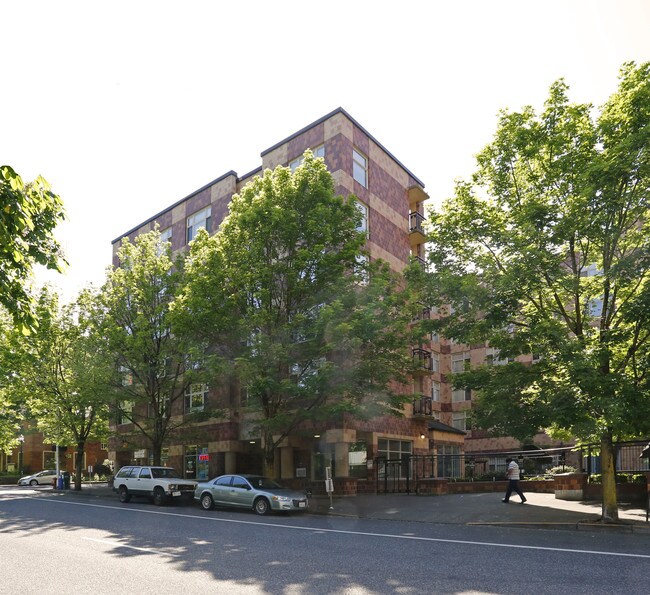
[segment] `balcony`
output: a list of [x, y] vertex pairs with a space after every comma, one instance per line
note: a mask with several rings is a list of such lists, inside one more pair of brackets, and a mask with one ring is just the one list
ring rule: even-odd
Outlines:
[[411, 246], [416, 246], [425, 242], [427, 239], [423, 226], [425, 219], [421, 213], [416, 211], [409, 213], [409, 235]]
[[414, 362], [414, 373], [420, 373], [433, 372], [433, 365], [432, 356], [431, 352], [425, 349], [420, 348], [416, 348], [412, 350], [412, 355]]
[[421, 186], [417, 185], [412, 185], [408, 190], [408, 197], [410, 208], [415, 210], [418, 203], [424, 202], [429, 199], [428, 195]]
[[413, 416], [433, 417], [433, 409], [432, 405], [433, 401], [431, 397], [421, 397], [413, 400]]
[[413, 318], [413, 321], [430, 320], [431, 318], [431, 308], [427, 307], [423, 307], [422, 309], [417, 312]]
[[425, 272], [426, 272], [428, 268], [427, 261], [423, 258], [419, 256], [412, 256], [412, 261], [418, 263]]

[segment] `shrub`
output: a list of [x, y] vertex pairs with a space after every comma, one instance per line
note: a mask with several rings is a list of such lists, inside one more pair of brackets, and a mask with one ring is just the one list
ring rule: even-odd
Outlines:
[[544, 472], [546, 477], [553, 477], [558, 474], [567, 473], [574, 473], [577, 471], [575, 467], [567, 465], [563, 465], [559, 466], [556, 466], [548, 469]]
[[[633, 483], [644, 483], [646, 480], [644, 474], [636, 474], [616, 473], [616, 484]], [[589, 478], [590, 483], [602, 483], [602, 474], [592, 474]]]
[[112, 471], [111, 470], [108, 466], [101, 464], [96, 464], [93, 468], [93, 475], [104, 476], [106, 476], [111, 475]]

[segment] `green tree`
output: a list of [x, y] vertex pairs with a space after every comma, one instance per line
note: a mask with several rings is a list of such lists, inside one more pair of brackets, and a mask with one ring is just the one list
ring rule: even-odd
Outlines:
[[27, 288], [27, 284], [35, 264], [39, 264], [51, 269], [60, 270], [64, 262], [59, 245], [53, 237], [53, 230], [64, 217], [61, 199], [51, 191], [49, 184], [40, 176], [31, 183], [25, 184], [20, 177], [9, 165], [0, 166], [0, 304], [4, 306], [13, 318], [18, 329], [27, 332], [35, 327], [37, 323], [33, 310], [33, 300]]
[[323, 161], [306, 152], [303, 165], [294, 172], [280, 166], [249, 183], [230, 203], [230, 213], [215, 236], [210, 237], [204, 232], [193, 242], [187, 262], [187, 287], [174, 308], [180, 320], [206, 343], [214, 346], [214, 353], [222, 363], [229, 361], [246, 392], [248, 415], [261, 434], [265, 472], [274, 475], [275, 451], [281, 441], [307, 421], [332, 419], [338, 416], [400, 412], [405, 395], [396, 393], [394, 381], [403, 379], [409, 365], [405, 299], [396, 275], [380, 262], [369, 265], [361, 250], [367, 238], [358, 228], [362, 220], [354, 197], [344, 198], [335, 195], [332, 178]]
[[17, 395], [14, 390], [17, 362], [19, 358], [16, 352], [14, 338], [15, 331], [11, 318], [4, 308], [0, 307], [0, 450], [9, 453], [18, 445], [18, 438], [23, 418], [23, 408]]
[[105, 350], [116, 371], [112, 383], [115, 396], [114, 409], [115, 420], [123, 424], [119, 429], [120, 438], [150, 449], [155, 465], [160, 465], [162, 449], [168, 438], [180, 428], [209, 414], [208, 410], [190, 413], [183, 406], [186, 392], [193, 382], [201, 382], [201, 361], [204, 355], [187, 334], [173, 328], [170, 313], [170, 305], [177, 295], [183, 278], [182, 264], [172, 261], [170, 243], [161, 243], [160, 232], [156, 230], [137, 236], [133, 244], [125, 237], [118, 252], [120, 266], [108, 272], [106, 282], [100, 290], [96, 314], [105, 344]]
[[76, 302], [60, 307], [57, 295], [44, 288], [40, 295], [36, 309], [39, 321], [38, 330], [16, 342], [21, 362], [15, 377], [14, 389], [17, 394], [22, 394], [30, 418], [35, 419], [38, 428], [48, 440], [61, 445], [74, 444], [76, 457], [74, 490], [81, 490], [81, 481], [86, 443], [90, 440], [105, 440], [108, 435], [108, 423], [109, 399], [112, 395], [109, 380], [113, 372], [106, 364], [101, 352], [101, 340], [91, 323], [90, 312], [93, 297], [87, 292], [82, 292]]
[[603, 477], [603, 520], [617, 519], [613, 441], [650, 431], [650, 396], [648, 392], [648, 365], [650, 326], [649, 190], [650, 175], [650, 64], [622, 66], [619, 88], [596, 114], [591, 105], [569, 103], [566, 84], [561, 80], [552, 85], [544, 109], [538, 116], [530, 106], [517, 113], [502, 112], [493, 141], [478, 156], [478, 168], [471, 181], [458, 181], [454, 197], [431, 215], [431, 254], [430, 300], [454, 306], [436, 325], [447, 336], [469, 344], [487, 340], [505, 358], [534, 353], [536, 363], [527, 367], [516, 361], [505, 366], [487, 366], [456, 376], [455, 383], [475, 389], [479, 395], [474, 414], [478, 426], [524, 439], [543, 427], [552, 433], [600, 442]]

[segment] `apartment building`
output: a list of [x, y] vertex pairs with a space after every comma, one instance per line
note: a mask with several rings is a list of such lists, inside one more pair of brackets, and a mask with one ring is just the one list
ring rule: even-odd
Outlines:
[[[343, 109], [338, 108], [262, 152], [260, 167], [242, 176], [231, 170], [125, 233], [113, 242], [114, 265], [118, 265], [116, 253], [124, 236], [131, 239], [158, 226], [164, 240], [171, 242], [173, 250], [184, 250], [200, 227], [214, 233], [225, 216], [232, 196], [256, 176], [279, 165], [297, 168], [307, 148], [324, 160], [334, 179], [336, 192], [342, 195], [354, 194], [360, 202], [370, 259], [384, 259], [395, 271], [401, 271], [413, 257], [425, 264], [424, 203], [428, 198], [422, 182]], [[401, 417], [388, 416], [364, 421], [348, 418], [333, 421], [314, 429], [311, 436], [290, 436], [279, 450], [277, 476], [287, 483], [303, 484], [324, 479], [325, 468], [331, 468], [339, 492], [351, 494], [373, 490], [381, 459], [401, 459], [406, 455], [461, 454], [465, 433], [455, 417], [465, 410], [452, 405], [452, 396], [444, 382], [444, 349], [433, 349], [414, 348], [413, 355], [422, 362], [421, 370], [413, 377], [413, 386], [403, 387], [404, 392], [421, 394]], [[183, 471], [186, 477], [202, 479], [222, 473], [262, 471], [260, 441], [241, 407], [242, 394], [238, 387], [210, 387], [207, 395], [187, 395], [186, 404], [190, 407], [205, 399], [214, 399], [229, 410], [229, 418], [200, 422], [177, 444], [169, 444], [164, 451], [165, 461]], [[130, 462], [144, 462], [149, 457], [146, 449], [114, 440], [110, 456], [118, 466]]]
[[[38, 472], [44, 469], [56, 469], [56, 446], [46, 441], [42, 433], [27, 424], [23, 428], [24, 433], [19, 436], [19, 446], [8, 453], [0, 453], [0, 471], [25, 475]], [[108, 457], [107, 445], [98, 441], [88, 441], [85, 446], [81, 468], [89, 475], [94, 467], [104, 464]], [[75, 445], [59, 445], [59, 466], [62, 471], [67, 471], [72, 474], [76, 471], [77, 455]]]

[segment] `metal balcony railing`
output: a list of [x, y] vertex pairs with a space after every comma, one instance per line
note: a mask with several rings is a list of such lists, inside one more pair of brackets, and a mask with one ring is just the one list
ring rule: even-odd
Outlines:
[[409, 215], [409, 233], [420, 233], [425, 236], [425, 234], [423, 226], [423, 222], [426, 220], [424, 216], [418, 212], [410, 212]]
[[421, 397], [413, 400], [413, 416], [433, 416], [433, 409], [432, 405], [433, 401], [431, 397]]
[[412, 259], [420, 265], [422, 269], [426, 271], [428, 267], [425, 259], [419, 256], [413, 256]]
[[412, 356], [416, 365], [416, 367], [422, 370], [431, 371], [433, 370], [432, 361], [432, 356], [431, 352], [425, 349], [420, 348], [416, 348], [412, 350]]

